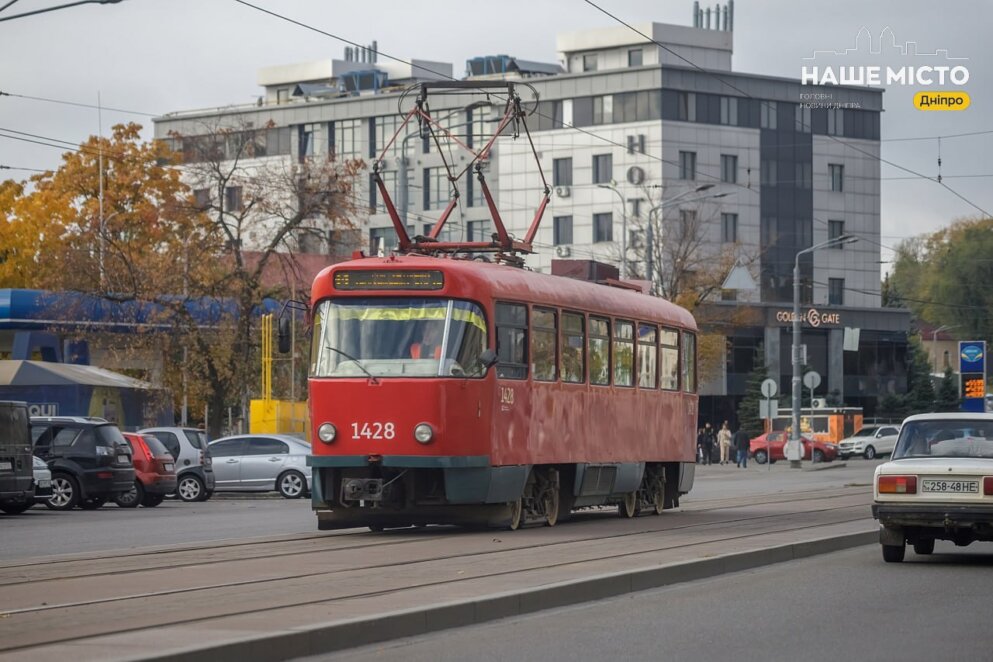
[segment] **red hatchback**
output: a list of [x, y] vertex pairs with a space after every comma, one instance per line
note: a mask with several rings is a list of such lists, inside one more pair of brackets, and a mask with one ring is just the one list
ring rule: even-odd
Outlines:
[[[774, 463], [779, 460], [785, 460], [785, 446], [787, 438], [785, 431], [771, 431], [750, 440], [750, 454], [758, 464], [764, 464], [768, 461]], [[810, 460], [812, 451], [814, 462], [831, 462], [837, 458], [837, 445], [813, 440], [807, 437], [802, 437], [803, 453], [803, 460]]]
[[153, 436], [124, 432], [123, 435], [133, 449], [133, 461], [136, 479], [131, 491], [122, 494], [115, 498], [116, 505], [126, 508], [132, 508], [142, 505], [146, 507], [155, 507], [163, 501], [166, 495], [175, 492], [177, 485], [177, 478], [175, 470], [175, 460], [163, 444]]

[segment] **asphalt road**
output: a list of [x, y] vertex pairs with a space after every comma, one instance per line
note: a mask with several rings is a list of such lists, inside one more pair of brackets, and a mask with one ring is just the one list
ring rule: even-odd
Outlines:
[[[271, 496], [237, 495], [216, 495], [209, 502], [190, 504], [169, 499], [154, 509], [122, 509], [111, 503], [96, 511], [55, 512], [39, 505], [18, 516], [0, 516], [0, 562], [42, 556], [102, 552], [124, 553], [139, 548], [181, 545], [261, 537], [317, 534], [315, 519], [308, 499], [288, 500]], [[740, 496], [870, 484], [874, 467], [879, 463], [855, 459], [846, 463], [829, 463], [833, 468], [815, 471], [789, 469], [787, 463], [761, 466], [751, 463], [746, 470], [732, 465], [697, 466], [697, 479], [693, 490], [681, 503], [687, 508], [706, 500], [734, 498]]]
[[975, 543], [966, 549], [939, 542], [932, 558], [919, 557], [910, 550], [903, 564], [884, 564], [875, 545], [651, 591], [378, 645], [312, 659], [362, 661], [402, 660], [406, 662], [472, 659], [479, 662], [579, 660], [656, 660], [754, 662], [794, 659], [808, 662], [850, 660], [881, 661], [993, 660], [993, 631], [989, 627], [989, 597], [993, 592], [993, 543]]

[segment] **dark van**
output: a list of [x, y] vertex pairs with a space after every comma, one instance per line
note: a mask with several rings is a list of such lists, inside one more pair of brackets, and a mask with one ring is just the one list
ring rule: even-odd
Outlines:
[[34, 440], [35, 454], [46, 462], [52, 474], [52, 495], [46, 505], [53, 510], [70, 510], [77, 505], [84, 509], [97, 509], [108, 501], [132, 489], [135, 478], [131, 448], [115, 425], [99, 417], [31, 417], [31, 435]]
[[27, 406], [25, 402], [0, 401], [0, 511], [9, 514], [17, 514], [25, 511], [34, 504], [33, 466], [32, 447]]

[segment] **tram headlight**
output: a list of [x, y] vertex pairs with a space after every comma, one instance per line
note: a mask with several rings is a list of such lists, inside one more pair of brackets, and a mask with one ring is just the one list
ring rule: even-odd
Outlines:
[[332, 443], [336, 437], [336, 428], [330, 423], [322, 423], [318, 429], [318, 436], [321, 441], [325, 443]]
[[420, 423], [414, 427], [414, 436], [417, 441], [423, 444], [427, 444], [433, 439], [434, 433], [433, 428], [427, 423]]

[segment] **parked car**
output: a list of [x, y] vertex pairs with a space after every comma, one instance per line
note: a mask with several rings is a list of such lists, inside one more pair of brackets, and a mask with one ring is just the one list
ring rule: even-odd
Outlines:
[[95, 509], [122, 493], [130, 490], [135, 479], [131, 450], [118, 428], [104, 419], [92, 417], [31, 417], [31, 435], [34, 441], [34, 453], [45, 461], [52, 474], [52, 494], [46, 505], [53, 510], [70, 510], [77, 505], [84, 509]]
[[293, 436], [278, 434], [251, 434], [226, 437], [210, 443], [211, 454], [215, 459], [216, 490], [229, 491], [277, 491], [286, 498], [294, 499], [309, 494], [311, 486], [311, 472], [306, 463], [307, 456], [311, 454], [310, 444]]
[[177, 479], [174, 459], [164, 445], [153, 436], [136, 433], [122, 433], [132, 449], [135, 472], [135, 480], [130, 491], [119, 495], [114, 499], [117, 506], [125, 508], [134, 508], [140, 505], [147, 507], [154, 507], [159, 505], [167, 495], [175, 492], [177, 487]]
[[874, 501], [871, 514], [880, 522], [880, 542], [885, 562], [901, 562], [905, 556], [906, 544], [911, 544], [917, 554], [926, 555], [933, 553], [935, 540], [949, 540], [962, 547], [977, 541], [993, 541], [993, 414], [967, 413], [942, 413], [911, 416], [904, 421], [892, 459], [876, 467], [874, 479]]
[[34, 494], [34, 503], [43, 503], [49, 499], [52, 495], [52, 474], [44, 460], [33, 455], [33, 476], [35, 489]]
[[1, 401], [0, 406], [0, 511], [9, 514], [17, 514], [25, 511], [34, 504], [34, 491], [32, 453], [27, 405], [23, 402]]
[[215, 475], [212, 469], [212, 460], [206, 433], [200, 429], [179, 427], [158, 427], [139, 430], [139, 434], [148, 434], [158, 439], [165, 447], [174, 459], [176, 467], [177, 483], [176, 495], [183, 501], [190, 502], [205, 501], [210, 498], [215, 488]]
[[874, 459], [878, 455], [886, 455], [891, 454], [895, 446], [899, 433], [899, 426], [888, 425], [868, 426], [862, 428], [852, 436], [842, 440], [838, 445], [838, 451], [841, 458], [846, 459], [853, 455], [861, 455], [868, 460]]
[[[785, 460], [785, 446], [788, 439], [785, 431], [771, 431], [750, 440], [750, 456], [759, 464], [764, 464], [768, 461], [772, 463], [781, 460]], [[803, 449], [803, 459], [818, 462], [829, 462], [834, 460], [838, 457], [837, 445], [814, 440], [807, 437], [801, 437]]]

